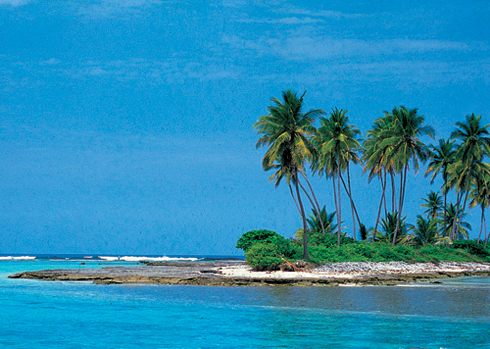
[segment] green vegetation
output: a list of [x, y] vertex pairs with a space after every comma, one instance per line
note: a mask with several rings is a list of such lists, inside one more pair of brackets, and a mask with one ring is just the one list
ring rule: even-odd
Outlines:
[[[341, 237], [341, 246], [337, 246], [337, 236], [335, 232], [332, 234], [314, 233], [309, 237], [309, 262], [316, 264], [339, 262], [358, 262], [369, 261], [378, 262], [401, 261], [410, 263], [421, 262], [453, 261], [460, 262], [490, 262], [490, 249], [486, 249], [475, 241], [465, 240], [457, 240], [451, 245], [432, 245], [427, 243], [423, 245], [414, 239], [411, 244], [400, 244], [392, 246], [391, 241], [381, 242], [357, 241], [345, 236]], [[246, 262], [256, 270], [276, 270], [288, 262], [293, 263], [301, 260], [302, 241], [298, 239], [288, 240], [284, 238], [276, 240], [276, 232], [272, 240], [269, 236], [256, 234], [256, 230], [244, 234], [241, 239], [250, 241], [249, 236], [264, 236], [263, 240], [253, 238], [253, 243], [245, 249]], [[317, 237], [322, 234], [322, 238]]]
[[[348, 121], [347, 110], [335, 108], [328, 115], [320, 108], [303, 113], [304, 93], [299, 98], [295, 92], [288, 90], [282, 93], [282, 100], [272, 98], [273, 105], [268, 107], [269, 114], [260, 117], [254, 127], [260, 136], [256, 147], [268, 146], [261, 165], [265, 171], [274, 170], [270, 179], [277, 187], [284, 178], [304, 226], [295, 232], [296, 239], [286, 240], [274, 232], [261, 230], [245, 233], [236, 246], [244, 250], [249, 263], [258, 269], [277, 268], [285, 259], [297, 261], [298, 257], [315, 262], [367, 260], [378, 261], [398, 260], [409, 261], [488, 261], [488, 242], [490, 235], [486, 228], [485, 211], [490, 204], [490, 165], [484, 161], [490, 156], [489, 125], [481, 125], [481, 116], [473, 114], [466, 116], [465, 122], [457, 122], [449, 140], [440, 139], [437, 145], [426, 145], [421, 141], [422, 136], [435, 137], [435, 130], [425, 123], [425, 119], [416, 108], [396, 107], [376, 120], [363, 141], [359, 129]], [[421, 206], [424, 210], [413, 225], [402, 215], [407, 193], [407, 179], [412, 171], [417, 174], [421, 165], [429, 161], [425, 176], [431, 175], [431, 185], [440, 173], [444, 182], [439, 191], [430, 191]], [[360, 219], [351, 185], [351, 166], [361, 166], [369, 183], [374, 179], [379, 179], [381, 192], [376, 218], [369, 222]], [[308, 172], [331, 181], [335, 212], [329, 214], [319, 204], [308, 178]], [[477, 241], [467, 241], [471, 227], [465, 220], [469, 207], [481, 209], [480, 232]], [[342, 225], [342, 192], [348, 197], [352, 216], [352, 230], [348, 233]], [[456, 195], [456, 202], [446, 202], [451, 191]], [[313, 214], [306, 215], [308, 203]], [[360, 240], [357, 232], [359, 226]]]

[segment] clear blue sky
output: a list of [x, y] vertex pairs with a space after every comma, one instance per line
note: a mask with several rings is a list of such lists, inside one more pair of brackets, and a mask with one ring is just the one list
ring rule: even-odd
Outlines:
[[[302, 224], [285, 185], [275, 189], [260, 164], [265, 149], [255, 150], [257, 136], [251, 127], [258, 117], [265, 114], [271, 98], [287, 88], [308, 92], [305, 99], [306, 108], [348, 108], [350, 120], [365, 134], [375, 119], [398, 104], [416, 108], [437, 131], [437, 138], [449, 136], [456, 122], [472, 112], [482, 115], [485, 124], [490, 122], [490, 5], [485, 1], [332, 1], [252, 1], [232, 0], [186, 1], [116, 0], [78, 1], [0, 0], [0, 253], [197, 254], [238, 254], [234, 247], [238, 237], [248, 229], [269, 228], [289, 237]], [[359, 169], [354, 170], [354, 190], [362, 221], [373, 227], [379, 196], [379, 183], [369, 185]], [[440, 181], [431, 186], [421, 173], [409, 179], [406, 206], [409, 221], [414, 221], [426, 192], [439, 188]], [[312, 181], [320, 201], [334, 211], [331, 184], [320, 178]], [[479, 211], [471, 212], [474, 231], [479, 229]], [[351, 224], [346, 204], [343, 217]]]

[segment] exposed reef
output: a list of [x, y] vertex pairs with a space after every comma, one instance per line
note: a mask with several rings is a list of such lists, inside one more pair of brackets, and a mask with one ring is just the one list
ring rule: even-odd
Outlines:
[[272, 285], [295, 286], [351, 286], [384, 285], [389, 286], [401, 284], [424, 282], [440, 283], [439, 279], [467, 276], [490, 276], [490, 263], [447, 263], [443, 266], [427, 263], [424, 268], [418, 265], [403, 264], [401, 269], [400, 264], [386, 263], [382, 266], [378, 263], [368, 264], [351, 264], [345, 263], [331, 264], [327, 267], [323, 266], [310, 271], [296, 272], [255, 272], [245, 265], [238, 262], [203, 262], [201, 263], [163, 263], [156, 266], [151, 263], [145, 266], [131, 267], [109, 267], [98, 269], [66, 269], [31, 271], [10, 275], [9, 278], [35, 279], [50, 281], [90, 281], [96, 284], [152, 284], [185, 285], [232, 286], [267, 286]]

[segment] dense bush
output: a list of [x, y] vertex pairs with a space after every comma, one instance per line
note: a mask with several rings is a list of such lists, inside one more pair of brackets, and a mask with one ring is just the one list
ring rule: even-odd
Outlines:
[[477, 240], [455, 240], [452, 246], [455, 249], [463, 249], [470, 253], [470, 254], [475, 255], [481, 257], [489, 257], [490, 253], [486, 250], [485, 249], [483, 244], [478, 244]]
[[249, 231], [245, 233], [241, 236], [237, 242], [236, 248], [241, 249], [245, 252], [254, 244], [258, 242], [271, 243], [275, 242], [279, 237], [285, 239], [277, 233], [273, 231], [262, 229], [259, 230], [255, 230]]
[[277, 270], [284, 261], [280, 257], [278, 253], [277, 253], [273, 244], [259, 242], [252, 245], [245, 253], [246, 261], [248, 265], [259, 271], [266, 270]]
[[[337, 236], [333, 234], [314, 233], [309, 236], [309, 249], [310, 261], [316, 263], [353, 262], [369, 261], [378, 262], [398, 261], [413, 262], [433, 262], [444, 261], [467, 262], [490, 262], [490, 252], [475, 241], [455, 241], [452, 246], [438, 245], [428, 245], [421, 247], [400, 244], [393, 247], [390, 243], [378, 242], [372, 243], [364, 241], [355, 243], [352, 238], [342, 237], [342, 245], [337, 247]], [[257, 270], [275, 270], [285, 261], [280, 257], [293, 261], [301, 259], [303, 246], [300, 239], [287, 240], [275, 232], [264, 230], [246, 232], [238, 242], [237, 247], [244, 249], [247, 263]]]
[[288, 259], [295, 258], [299, 258], [298, 254], [301, 252], [293, 246], [291, 242], [283, 237], [277, 233], [273, 231], [267, 230], [261, 229], [263, 230], [257, 230], [249, 231], [243, 234], [239, 239], [237, 243], [236, 247], [245, 251], [246, 253], [254, 244], [261, 243], [274, 245], [273, 246], [276, 252], [280, 255]]
[[[337, 234], [330, 234], [316, 231], [308, 233], [308, 245], [314, 245], [318, 246], [331, 247], [336, 246], [338, 242], [338, 238]], [[354, 239], [343, 235], [341, 235], [341, 245], [353, 243], [355, 242]]]

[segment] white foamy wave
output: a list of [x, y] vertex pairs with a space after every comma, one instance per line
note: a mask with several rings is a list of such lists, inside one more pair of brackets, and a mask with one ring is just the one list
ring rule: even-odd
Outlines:
[[94, 257], [90, 256], [85, 256], [82, 258], [87, 259], [91, 259]]
[[12, 257], [13, 260], [33, 260], [37, 258], [34, 256], [19, 256], [17, 257]]
[[115, 261], [119, 259], [118, 257], [102, 256], [98, 256], [99, 259], [109, 261]]
[[0, 260], [12, 260], [12, 257], [10, 256], [0, 256]]
[[165, 257], [167, 256], [159, 257], [139, 257], [125, 256], [120, 258], [120, 260], [125, 261], [137, 262], [140, 261], [197, 261], [198, 259], [199, 258], [188, 257], [190, 258], [178, 257]]

